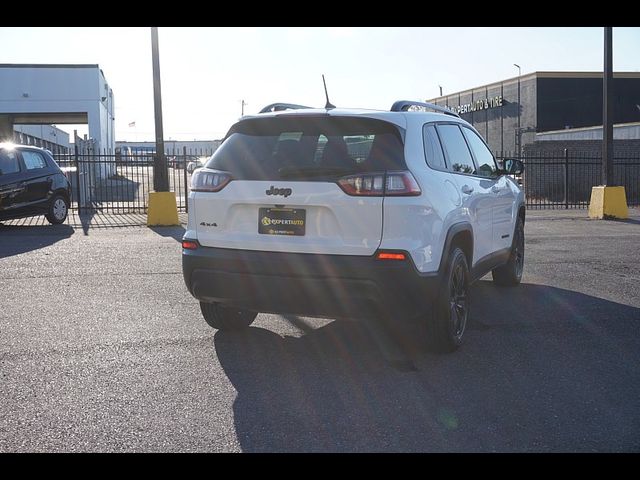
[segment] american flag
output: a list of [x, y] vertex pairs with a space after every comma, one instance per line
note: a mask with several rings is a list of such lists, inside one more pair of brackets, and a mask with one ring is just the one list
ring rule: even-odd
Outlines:
[[131, 122], [127, 125], [130, 127], [135, 127], [136, 122], [134, 121], [132, 122]]

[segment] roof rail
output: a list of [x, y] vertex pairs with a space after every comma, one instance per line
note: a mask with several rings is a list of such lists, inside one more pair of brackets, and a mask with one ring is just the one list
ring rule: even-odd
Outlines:
[[459, 115], [445, 107], [430, 103], [421, 102], [404, 100], [400, 100], [395, 102], [392, 106], [390, 111], [394, 112], [398, 112], [407, 111], [412, 106], [414, 106], [426, 108], [460, 118]]
[[313, 107], [294, 104], [284, 103], [273, 103], [263, 108], [259, 113], [273, 112], [277, 111], [281, 111], [291, 109], [295, 110], [298, 109], [308, 109]]

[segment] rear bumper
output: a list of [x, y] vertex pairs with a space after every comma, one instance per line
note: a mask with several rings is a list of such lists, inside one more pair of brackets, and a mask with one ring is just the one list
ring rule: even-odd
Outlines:
[[285, 313], [314, 316], [361, 318], [376, 315], [390, 314], [394, 317], [412, 318], [424, 313], [430, 306], [438, 290], [440, 277], [436, 274], [425, 275], [418, 272], [411, 261], [380, 261], [372, 257], [269, 252], [200, 247], [196, 250], [183, 250], [182, 260], [185, 283], [192, 295], [200, 301], [222, 303], [240, 308], [262, 312]]

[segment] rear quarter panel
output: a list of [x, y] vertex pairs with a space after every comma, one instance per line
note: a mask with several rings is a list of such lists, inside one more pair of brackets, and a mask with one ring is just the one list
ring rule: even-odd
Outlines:
[[380, 248], [406, 250], [410, 255], [418, 271], [425, 273], [436, 272], [439, 268], [448, 229], [456, 223], [468, 222], [468, 216], [461, 207], [462, 201], [459, 191], [449, 173], [431, 169], [426, 163], [422, 132], [422, 127], [426, 122], [423, 116], [408, 114], [405, 142], [405, 162], [421, 187], [422, 195], [414, 197], [384, 197], [383, 236]]

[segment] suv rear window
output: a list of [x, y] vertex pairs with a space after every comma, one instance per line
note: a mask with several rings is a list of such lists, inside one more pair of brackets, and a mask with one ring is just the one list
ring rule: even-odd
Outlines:
[[240, 122], [233, 127], [226, 139], [207, 163], [206, 167], [230, 172], [238, 180], [276, 180], [287, 179], [320, 181], [358, 172], [370, 172], [406, 169], [403, 144], [400, 131], [396, 126], [380, 120], [345, 117], [292, 116], [284, 118], [251, 119]]

